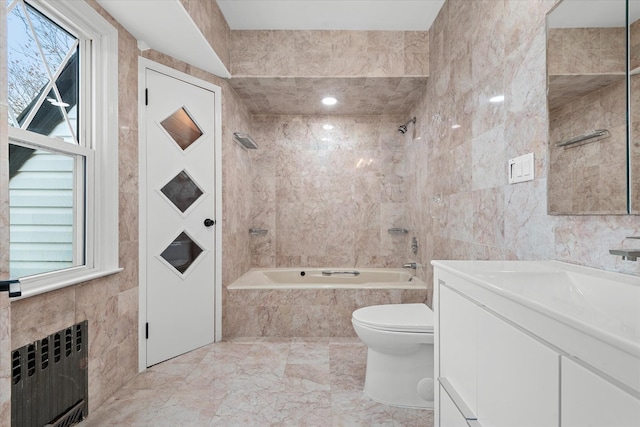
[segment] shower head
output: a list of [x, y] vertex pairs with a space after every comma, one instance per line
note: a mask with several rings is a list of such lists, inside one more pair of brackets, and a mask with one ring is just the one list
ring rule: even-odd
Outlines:
[[258, 147], [254, 140], [248, 134], [235, 132], [234, 131], [233, 135], [236, 142], [243, 147], [249, 149], [257, 149]]
[[413, 118], [409, 120], [405, 123], [399, 126], [398, 131], [403, 134], [405, 134], [407, 131], [407, 125], [410, 123], [416, 123], [416, 117], [413, 117]]

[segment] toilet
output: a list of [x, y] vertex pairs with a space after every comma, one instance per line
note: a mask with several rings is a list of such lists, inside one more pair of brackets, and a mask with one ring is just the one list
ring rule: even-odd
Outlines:
[[364, 392], [369, 398], [380, 403], [403, 407], [433, 409], [434, 383], [434, 356], [433, 311], [425, 304], [394, 304], [370, 306], [355, 310], [352, 315], [352, 324], [357, 335], [368, 347]]

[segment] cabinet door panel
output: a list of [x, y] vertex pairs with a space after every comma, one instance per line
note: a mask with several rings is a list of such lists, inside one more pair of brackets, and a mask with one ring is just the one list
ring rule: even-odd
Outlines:
[[481, 308], [478, 312], [478, 406], [477, 417], [481, 424], [486, 427], [557, 427], [559, 420], [559, 355], [541, 343], [515, 327]]
[[561, 400], [562, 404], [561, 415], [562, 419], [561, 427], [635, 427], [640, 426], [640, 401], [607, 381], [567, 358], [563, 357], [561, 373]]
[[476, 412], [476, 315], [478, 306], [447, 288], [441, 285], [439, 299], [439, 327], [440, 369], [439, 376], [447, 379], [455, 388], [462, 398], [472, 411]]

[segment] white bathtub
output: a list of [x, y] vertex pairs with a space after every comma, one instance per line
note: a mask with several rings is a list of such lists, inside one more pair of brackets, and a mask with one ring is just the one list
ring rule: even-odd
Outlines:
[[275, 268], [259, 269], [250, 270], [227, 287], [228, 290], [251, 289], [381, 289], [427, 289], [426, 283], [405, 269], [383, 268]]

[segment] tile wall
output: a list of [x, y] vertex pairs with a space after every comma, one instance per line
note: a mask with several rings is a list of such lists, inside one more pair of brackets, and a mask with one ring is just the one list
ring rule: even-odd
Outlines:
[[301, 115], [310, 116], [327, 114], [328, 108], [319, 101], [324, 97], [330, 95], [339, 96], [340, 102], [330, 108], [331, 115], [394, 115], [406, 110], [415, 103], [426, 85], [427, 77], [405, 77], [396, 77], [291, 77], [277, 78], [235, 77], [230, 80], [231, 85], [251, 111], [257, 114], [284, 115]]
[[250, 237], [252, 265], [258, 267], [351, 267], [358, 266], [381, 267], [398, 267], [404, 260], [400, 253], [409, 246], [409, 235], [390, 235], [387, 230], [393, 227], [407, 227], [404, 215], [404, 178], [403, 137], [397, 130], [398, 125], [406, 121], [406, 117], [390, 116], [253, 116], [254, 137], [261, 148], [251, 152], [253, 191], [251, 226], [269, 230], [267, 235]]
[[555, 75], [570, 74], [593, 74], [624, 73], [626, 66], [626, 32], [624, 27], [613, 27], [609, 28], [583, 28], [549, 29], [548, 36], [548, 50], [547, 55], [549, 74]]
[[[546, 55], [545, 16], [557, 0], [507, 1], [480, 1], [448, 0], [430, 30], [430, 77], [423, 97], [413, 110], [418, 119], [418, 139], [409, 137], [405, 142], [407, 214], [409, 226], [418, 232], [422, 246], [417, 258], [423, 265], [420, 275], [431, 282], [432, 272], [429, 261], [433, 259], [555, 259], [605, 269], [640, 274], [640, 266], [610, 255], [608, 249], [623, 246], [626, 236], [640, 233], [640, 219], [636, 216], [551, 216], [547, 214], [547, 146], [549, 122], [546, 103]], [[536, 180], [513, 185], [507, 185], [507, 160], [530, 152], [536, 157]], [[489, 97], [505, 94], [505, 103], [489, 103]]]
[[11, 359], [10, 355], [11, 349], [11, 333], [10, 329], [11, 321], [11, 310], [8, 296], [3, 293], [0, 297], [0, 427], [11, 427], [11, 408], [10, 404], [11, 396], [10, 389], [11, 391]]
[[186, 0], [179, 0], [187, 12], [191, 17], [206, 39], [213, 48], [227, 69], [230, 70], [230, 53], [229, 49], [230, 39], [230, 29], [216, 1]]
[[630, 28], [630, 56], [631, 68], [634, 69], [638, 68], [640, 65], [640, 20], [636, 20], [635, 22], [631, 23]]
[[378, 77], [427, 76], [429, 69], [429, 35], [426, 31], [275, 31], [233, 30], [231, 34], [230, 72], [235, 77], [257, 76], [286, 77]]
[[225, 316], [223, 320], [223, 334], [228, 339], [239, 337], [356, 337], [351, 321], [353, 311], [361, 307], [382, 304], [422, 303], [428, 295], [426, 289], [323, 289], [315, 290], [293, 289], [257, 290], [233, 290], [225, 290]]

